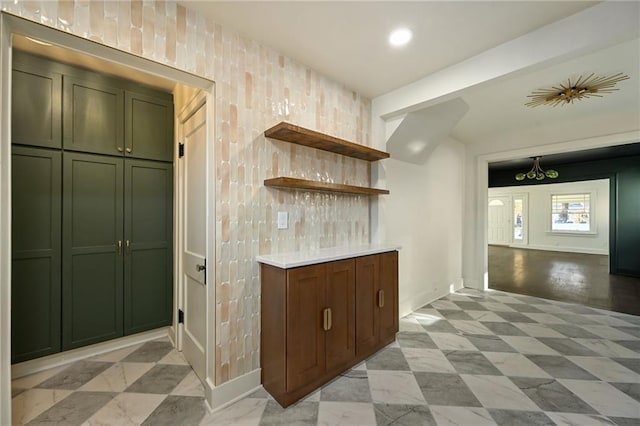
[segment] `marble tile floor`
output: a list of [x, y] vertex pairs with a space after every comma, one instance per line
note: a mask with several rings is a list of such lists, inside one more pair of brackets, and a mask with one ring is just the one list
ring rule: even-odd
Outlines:
[[12, 384], [14, 424], [83, 425], [423, 425], [640, 425], [640, 317], [498, 291], [480, 292], [466, 289], [429, 304], [402, 319], [397, 341], [298, 403], [284, 410], [262, 389], [218, 412], [207, 413], [202, 386], [182, 357], [166, 340], [150, 342], [14, 380]]

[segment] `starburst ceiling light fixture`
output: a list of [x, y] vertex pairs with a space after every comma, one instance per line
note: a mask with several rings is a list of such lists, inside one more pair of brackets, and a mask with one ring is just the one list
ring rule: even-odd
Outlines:
[[569, 77], [566, 84], [562, 83], [551, 88], [539, 89], [526, 96], [532, 99], [524, 105], [534, 107], [541, 105], [548, 105], [555, 106], [560, 105], [573, 104], [575, 100], [579, 100], [591, 97], [602, 97], [602, 94], [611, 93], [620, 89], [613, 87], [619, 82], [631, 78], [623, 73], [618, 73], [611, 76], [597, 76], [593, 73], [585, 78], [581, 76], [573, 83]]
[[526, 178], [531, 179], [535, 179], [539, 181], [543, 180], [546, 177], [553, 179], [557, 178], [560, 174], [555, 170], [551, 169], [544, 171], [539, 164], [542, 157], [539, 156], [535, 157], [531, 157], [533, 160], [533, 165], [530, 171], [526, 173], [517, 173], [514, 178], [518, 181], [522, 181]]

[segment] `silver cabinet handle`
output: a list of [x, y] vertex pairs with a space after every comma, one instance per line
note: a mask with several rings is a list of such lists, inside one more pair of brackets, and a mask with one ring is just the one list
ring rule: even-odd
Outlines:
[[126, 152], [129, 153], [133, 152], [132, 151], [132, 148], [126, 148]]

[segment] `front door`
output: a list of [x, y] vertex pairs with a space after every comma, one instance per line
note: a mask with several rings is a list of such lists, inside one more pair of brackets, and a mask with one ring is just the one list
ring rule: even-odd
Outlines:
[[206, 288], [207, 282], [206, 257], [207, 239], [206, 202], [207, 198], [206, 183], [206, 104], [202, 104], [193, 110], [181, 124], [179, 131], [182, 136], [183, 150], [184, 155], [179, 159], [181, 194], [181, 254], [180, 280], [183, 323], [179, 335], [184, 356], [200, 379], [205, 380], [205, 363], [207, 305]]
[[509, 196], [502, 196], [498, 197], [489, 197], [488, 214], [488, 244], [507, 245], [511, 243], [511, 215], [510, 202], [511, 200]]

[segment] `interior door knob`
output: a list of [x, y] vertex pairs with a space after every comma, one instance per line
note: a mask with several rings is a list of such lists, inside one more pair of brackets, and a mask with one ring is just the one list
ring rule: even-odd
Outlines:
[[197, 272], [201, 272], [205, 270], [206, 270], [206, 266], [201, 264], [196, 264], [196, 268]]

